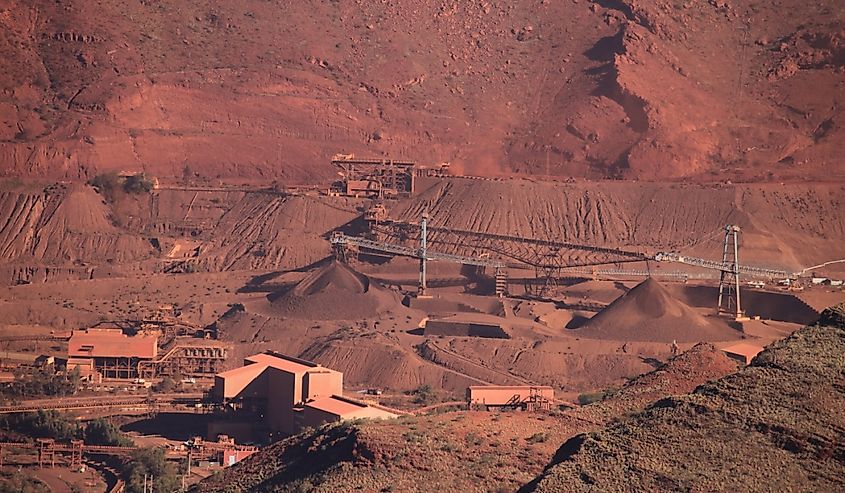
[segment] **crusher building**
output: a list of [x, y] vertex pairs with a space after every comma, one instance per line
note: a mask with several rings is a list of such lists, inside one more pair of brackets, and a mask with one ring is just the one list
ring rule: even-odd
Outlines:
[[343, 397], [343, 377], [342, 373], [309, 361], [269, 351], [245, 358], [243, 367], [216, 374], [213, 395], [216, 401], [263, 418], [263, 424], [272, 432], [295, 434], [305, 427], [318, 425], [327, 422], [363, 417], [378, 418], [396, 417], [393, 414]]

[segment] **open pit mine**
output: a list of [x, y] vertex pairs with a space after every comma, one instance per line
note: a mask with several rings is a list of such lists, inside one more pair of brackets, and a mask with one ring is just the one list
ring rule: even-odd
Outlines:
[[845, 123], [845, 10], [839, 1], [712, 0], [708, 2], [407, 0], [341, 2], [0, 0], [0, 491], [114, 493], [298, 492], [845, 491]]

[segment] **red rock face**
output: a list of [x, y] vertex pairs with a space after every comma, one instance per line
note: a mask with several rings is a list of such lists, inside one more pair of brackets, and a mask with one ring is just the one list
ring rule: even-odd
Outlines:
[[206, 178], [317, 182], [334, 176], [328, 158], [337, 152], [398, 156], [430, 163], [449, 161], [458, 173], [494, 176], [517, 174], [642, 179], [753, 180], [842, 178], [843, 168], [835, 145], [842, 140], [843, 57], [841, 8], [837, 1], [769, 3], [733, 2], [518, 2], [445, 5], [431, 0], [384, 4], [304, 1], [283, 5], [261, 2], [99, 2], [36, 2], [10, 2], [0, 16], [0, 88], [0, 167], [5, 174], [84, 180], [106, 170], [142, 170], [160, 177], [181, 177], [185, 169]]

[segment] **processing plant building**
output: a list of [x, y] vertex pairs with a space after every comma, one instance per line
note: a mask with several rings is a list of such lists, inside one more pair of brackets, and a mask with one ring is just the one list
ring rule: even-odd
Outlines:
[[73, 332], [68, 343], [68, 353], [69, 371], [72, 367], [79, 367], [82, 372], [98, 372], [103, 378], [126, 379], [138, 377], [138, 367], [141, 362], [154, 360], [158, 354], [158, 337], [154, 335], [138, 335], [130, 337], [124, 334], [121, 329], [88, 329]]
[[298, 433], [302, 428], [317, 426], [324, 423], [356, 418], [388, 418], [396, 415], [343, 397], [343, 377], [342, 373], [309, 361], [269, 351], [244, 358], [244, 366], [217, 374], [212, 393], [216, 401], [263, 417], [264, 423], [271, 432], [280, 432], [288, 435]]
[[96, 379], [151, 379], [178, 376], [211, 376], [218, 372], [228, 354], [228, 344], [221, 341], [191, 337], [176, 337], [161, 345], [158, 333], [145, 332], [129, 335], [119, 328], [92, 328], [73, 331], [68, 342], [67, 371], [79, 370], [81, 376]]

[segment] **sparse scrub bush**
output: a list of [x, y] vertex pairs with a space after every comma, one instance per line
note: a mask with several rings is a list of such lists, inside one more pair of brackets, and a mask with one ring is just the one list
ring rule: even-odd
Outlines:
[[612, 395], [614, 389], [610, 389], [602, 391], [580, 394], [577, 399], [577, 400], [580, 405], [585, 405], [601, 401]]
[[366, 421], [366, 418], [357, 418], [353, 419], [340, 421], [336, 426], [340, 431], [346, 432], [355, 430]]
[[144, 173], [141, 173], [129, 176], [124, 180], [123, 187], [124, 191], [131, 194], [136, 194], [149, 193], [153, 188], [153, 181], [147, 178]]
[[415, 443], [419, 443], [423, 442], [426, 436], [425, 433], [418, 431], [412, 430], [403, 434], [403, 438], [408, 442]]
[[119, 190], [120, 180], [119, 176], [113, 172], [108, 172], [110, 173], [99, 174], [89, 181], [89, 184], [95, 188], [108, 202], [113, 202], [115, 199], [117, 190]]
[[420, 405], [425, 406], [433, 404], [436, 402], [436, 398], [432, 389], [430, 385], [426, 384], [423, 384], [411, 392], [414, 396], [413, 403]]
[[[465, 406], [460, 405], [456, 404], [457, 405], [452, 405], [439, 407], [433, 410], [430, 414], [436, 415], [439, 414], [443, 414], [457, 411], [461, 411], [465, 409]], [[439, 400], [435, 399], [435, 403]]]
[[30, 476], [21, 471], [2, 471], [0, 474], [0, 493], [48, 493], [52, 491], [49, 487], [38, 479]]
[[457, 451], [460, 450], [460, 446], [450, 441], [445, 441], [447, 442], [442, 443], [439, 448], [440, 450], [445, 452], [452, 453]]
[[479, 456], [478, 463], [482, 465], [488, 466], [493, 464], [495, 462], [496, 456], [493, 454], [488, 453], [484, 453]]
[[471, 445], [477, 446], [482, 444], [483, 443], [483, 439], [481, 436], [474, 432], [469, 432], [466, 436], [466, 442]]
[[114, 202], [119, 192], [124, 192], [130, 194], [136, 194], [149, 193], [153, 188], [153, 181], [147, 178], [144, 172], [129, 176], [123, 179], [116, 172], [108, 172], [96, 176], [87, 182], [92, 186], [105, 198], [107, 202]]
[[526, 442], [530, 444], [547, 442], [548, 436], [545, 432], [539, 432], [534, 434], [527, 438], [526, 437]]

